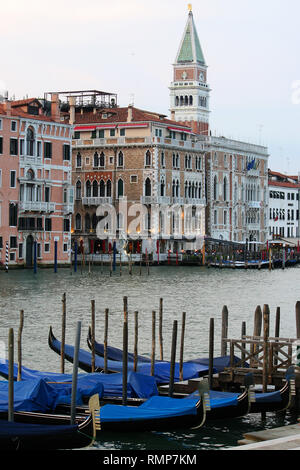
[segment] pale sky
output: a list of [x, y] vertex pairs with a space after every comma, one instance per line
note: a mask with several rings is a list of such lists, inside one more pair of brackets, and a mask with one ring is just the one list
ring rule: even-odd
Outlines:
[[272, 170], [296, 174], [300, 171], [300, 65], [299, 61], [300, 39], [300, 0], [195, 0], [190, 2], [183, 0], [50, 0], [15, 0], [11, 2], [0, 0], [0, 32], [1, 54], [0, 89], [8, 89], [10, 97], [43, 96], [44, 92], [54, 91], [94, 89], [117, 93], [119, 106], [127, 106], [134, 95], [134, 105], [139, 108], [163, 113], [169, 116], [169, 86], [172, 79], [172, 66], [182, 37], [188, 14], [187, 3], [192, 3], [194, 19], [208, 68], [208, 81], [212, 89], [210, 101], [211, 109], [210, 125], [214, 133], [254, 143], [267, 145], [270, 153], [269, 166]]

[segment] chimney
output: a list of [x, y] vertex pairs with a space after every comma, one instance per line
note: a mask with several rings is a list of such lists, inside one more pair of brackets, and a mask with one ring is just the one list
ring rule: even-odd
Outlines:
[[53, 93], [52, 95], [51, 93], [51, 116], [54, 121], [58, 122], [60, 121], [60, 117], [59, 100], [58, 95], [57, 93]]
[[69, 104], [70, 108], [69, 113], [69, 122], [72, 126], [75, 122], [75, 97], [71, 97], [70, 95], [69, 100]]
[[175, 120], [175, 111], [172, 110], [171, 113], [171, 120]]
[[4, 103], [6, 114], [7, 116], [11, 116], [11, 101], [7, 100]]
[[128, 109], [127, 122], [132, 122], [133, 116], [132, 109], [133, 111], [133, 107], [134, 106], [130, 105], [129, 104]]

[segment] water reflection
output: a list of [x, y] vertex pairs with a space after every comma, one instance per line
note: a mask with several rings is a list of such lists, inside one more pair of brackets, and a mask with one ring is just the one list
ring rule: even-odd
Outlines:
[[[221, 314], [223, 305], [227, 305], [229, 312], [229, 337], [240, 338], [242, 321], [247, 323], [247, 334], [252, 334], [254, 313], [257, 305], [269, 304], [271, 313], [270, 335], [273, 335], [276, 307], [281, 307], [281, 337], [295, 337], [295, 305], [300, 296], [298, 291], [300, 267], [281, 270], [223, 270], [194, 267], [151, 267], [149, 277], [145, 267], [139, 276], [139, 267], [134, 268], [132, 276], [124, 266], [121, 277], [118, 268], [111, 277], [108, 268], [94, 267], [89, 274], [87, 267], [83, 272], [74, 273], [67, 269], [59, 269], [56, 274], [50, 269], [40, 269], [36, 275], [30, 270], [10, 270], [8, 274], [0, 270], [0, 340], [7, 341], [8, 329], [13, 326], [17, 335], [19, 323], [19, 313], [22, 308], [25, 316], [22, 340], [23, 364], [33, 369], [60, 371], [60, 358], [48, 347], [48, 334], [50, 324], [56, 336], [60, 339], [61, 329], [62, 293], [66, 292], [67, 304], [67, 325], [66, 342], [74, 345], [76, 324], [79, 319], [82, 323], [81, 347], [87, 349], [86, 338], [91, 319], [91, 299], [96, 301], [96, 339], [103, 342], [104, 308], [109, 308], [108, 344], [122, 348], [123, 296], [128, 296], [129, 320], [129, 349], [133, 351], [134, 331], [134, 311], [139, 311], [139, 354], [151, 355], [151, 338], [152, 310], [158, 311], [160, 297], [164, 299], [164, 320], [163, 325], [164, 357], [169, 360], [173, 320], [177, 318], [180, 330], [182, 312], [186, 311], [185, 350], [184, 359], [208, 356], [209, 321], [212, 316], [215, 320], [215, 355], [220, 355]], [[235, 444], [249, 430], [262, 429], [266, 426], [276, 427], [280, 422], [277, 416], [269, 415], [266, 422], [262, 422], [260, 416], [251, 415], [233, 422], [208, 424], [197, 432], [167, 433], [141, 433], [137, 435], [107, 436], [96, 444], [102, 449], [122, 448], [159, 449], [197, 448], [216, 449]], [[72, 372], [72, 365], [67, 363], [65, 372]]]

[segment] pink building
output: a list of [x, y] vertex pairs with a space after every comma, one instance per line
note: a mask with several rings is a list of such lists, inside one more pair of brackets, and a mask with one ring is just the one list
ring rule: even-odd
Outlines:
[[71, 185], [71, 150], [72, 126], [62, 120], [57, 94], [52, 94], [50, 98], [38, 99], [34, 98], [16, 101], [7, 100], [0, 103], [0, 264], [4, 266], [30, 266], [39, 265], [69, 264], [71, 248], [71, 216], [73, 209], [73, 189]]

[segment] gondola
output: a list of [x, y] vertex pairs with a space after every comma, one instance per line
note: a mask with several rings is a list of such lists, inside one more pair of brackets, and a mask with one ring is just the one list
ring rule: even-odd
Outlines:
[[[177, 429], [198, 428], [204, 424], [206, 416], [205, 411], [205, 404], [201, 395], [195, 399], [187, 401], [174, 398], [157, 396], [152, 397], [147, 400], [138, 399], [134, 404], [130, 401], [124, 406], [121, 402], [117, 404], [108, 403], [104, 400], [99, 401], [99, 396], [95, 395], [90, 400], [90, 404], [89, 408], [83, 405], [76, 406], [75, 421], [78, 428], [83, 433], [87, 423], [86, 414], [89, 411], [94, 414], [94, 436], [97, 430], [101, 431], [126, 432], [149, 431], [169, 431]], [[45, 412], [39, 411], [34, 411], [35, 406], [31, 404], [32, 411], [24, 411], [21, 404], [14, 413], [14, 421], [19, 424], [35, 426], [47, 426], [51, 428], [60, 430], [64, 428], [69, 429], [70, 419], [70, 406], [65, 404], [64, 411], [58, 412], [57, 410]], [[7, 404], [5, 411], [0, 411], [0, 421], [3, 422], [8, 417]], [[26, 445], [30, 444], [29, 440]]]
[[251, 403], [250, 412], [251, 413], [277, 412], [286, 410], [291, 407], [295, 393], [295, 378], [294, 367], [292, 366], [287, 369], [286, 376], [286, 380], [282, 388], [276, 391], [263, 393], [259, 392], [255, 392], [255, 401]]
[[[213, 362], [214, 372], [217, 373], [222, 372], [225, 368], [230, 366], [232, 359], [230, 355], [225, 355], [227, 356], [222, 356], [213, 358]], [[107, 359], [110, 361], [117, 361], [121, 362], [123, 355], [123, 350], [108, 345], [106, 349], [107, 353]], [[96, 355], [102, 358], [104, 357], [104, 345], [94, 340], [94, 349]], [[186, 361], [186, 363], [192, 363], [197, 364], [208, 367], [209, 365], [209, 358], [197, 358], [190, 360]], [[148, 357], [141, 355], [137, 355], [137, 364], [146, 363], [150, 363], [151, 361]], [[91, 334], [91, 330], [89, 327], [89, 331], [87, 339], [87, 343], [90, 350], [93, 350]], [[128, 353], [128, 361], [133, 363], [134, 359], [134, 353]], [[234, 364], [237, 364], [241, 359], [235, 356], [233, 359]], [[248, 364], [244, 364], [244, 367], [248, 367]], [[112, 365], [113, 368], [113, 362]]]
[[[253, 400], [253, 396], [250, 391], [250, 387], [253, 383], [253, 379], [252, 374], [247, 374], [245, 377], [245, 382], [244, 391], [241, 393], [226, 392], [211, 390], [207, 391], [209, 406], [206, 413], [206, 420], [208, 421], [212, 420], [231, 419], [242, 417], [248, 414], [251, 406], [251, 400]], [[198, 390], [190, 394], [181, 399], [185, 400], [194, 399], [200, 394]]]
[[[186, 362], [183, 365], [183, 380], [200, 377], [208, 374], [209, 367], [200, 363]], [[154, 374], [153, 376], [158, 384], [165, 384], [170, 382], [170, 362], [156, 361], [154, 367]], [[91, 372], [92, 368], [92, 355], [90, 352], [80, 349], [78, 355], [78, 367], [87, 372]], [[51, 327], [50, 327], [48, 339], [48, 343], [51, 349], [60, 355], [61, 353], [61, 342], [56, 339], [54, 335]], [[107, 361], [107, 368], [110, 373], [117, 372], [122, 372], [123, 368], [123, 363], [119, 361]], [[151, 363], [139, 363], [136, 371], [144, 375], [151, 375]], [[65, 359], [72, 363], [74, 355], [74, 347], [70, 345], [65, 344], [64, 349], [64, 355]], [[103, 357], [95, 356], [95, 372], [103, 372], [105, 366]], [[180, 372], [179, 363], [175, 363], [174, 381], [180, 381]], [[127, 368], [128, 371], [134, 371], [134, 364], [128, 361]]]
[[97, 419], [95, 415], [96, 410], [91, 408], [90, 412], [86, 417], [82, 416], [79, 421], [74, 424], [70, 424], [70, 416], [66, 419], [60, 420], [51, 413], [27, 412], [18, 412], [14, 413], [13, 421], [9, 421], [1, 414], [0, 425], [0, 450], [39, 450], [55, 450], [78, 449], [87, 447], [92, 445], [96, 437], [96, 433], [99, 428], [97, 424]]
[[[108, 374], [100, 373], [91, 373], [79, 373], [77, 377], [77, 390], [78, 402], [87, 403], [89, 398], [96, 393], [101, 397], [112, 400], [123, 395], [123, 373]], [[155, 379], [153, 377], [130, 371], [127, 375], [127, 398], [134, 399], [145, 399], [158, 394], [158, 391]], [[58, 390], [65, 390], [65, 394], [70, 396], [72, 384], [72, 374], [68, 374], [56, 373], [31, 369], [23, 365], [20, 370], [22, 380], [42, 379], [53, 387]], [[7, 360], [0, 360], [0, 374], [3, 378], [8, 379], [9, 365]], [[18, 375], [18, 363], [13, 364], [13, 377], [16, 382]]]
[[159, 431], [168, 431], [184, 429], [198, 429], [204, 425], [206, 418], [205, 405], [202, 397], [195, 399], [190, 402], [183, 400], [169, 397], [155, 396], [145, 401], [140, 406], [128, 406], [112, 404], [106, 404], [100, 408], [100, 423], [102, 431], [117, 432]]

